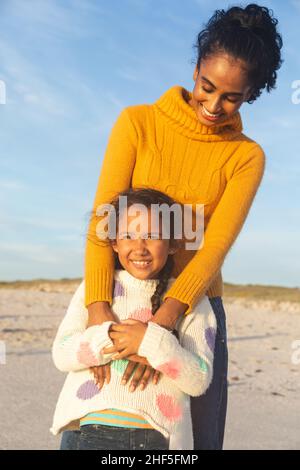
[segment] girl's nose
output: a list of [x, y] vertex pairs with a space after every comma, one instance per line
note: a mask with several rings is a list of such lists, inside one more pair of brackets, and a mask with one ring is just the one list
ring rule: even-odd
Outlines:
[[147, 245], [147, 239], [141, 238], [143, 237], [139, 237], [135, 239], [135, 251], [139, 252], [144, 253], [148, 252]]

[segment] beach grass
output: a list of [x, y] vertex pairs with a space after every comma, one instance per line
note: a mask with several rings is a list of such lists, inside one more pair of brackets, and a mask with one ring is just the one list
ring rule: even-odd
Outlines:
[[[293, 302], [300, 303], [300, 287], [288, 287], [268, 285], [250, 284], [234, 284], [224, 282], [224, 298], [238, 298], [258, 300], [270, 300], [284, 302]], [[0, 288], [13, 289], [25, 289], [52, 292], [60, 292], [64, 291], [69, 292], [73, 292], [82, 280], [81, 278], [41, 279], [8, 281], [0, 281]]]

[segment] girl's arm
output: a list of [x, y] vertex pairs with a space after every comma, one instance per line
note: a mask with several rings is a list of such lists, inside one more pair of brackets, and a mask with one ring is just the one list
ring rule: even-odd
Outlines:
[[214, 340], [216, 332], [216, 319], [207, 297], [205, 295], [197, 305], [192, 313], [190, 318], [186, 317], [183, 321], [181, 332], [181, 345], [173, 334], [154, 322], [148, 322], [148, 327], [138, 350], [138, 354], [146, 357], [153, 368], [159, 370], [175, 383], [182, 391], [192, 396], [197, 396], [203, 394], [207, 389], [211, 382], [213, 373], [213, 360]]
[[82, 281], [72, 298], [66, 314], [60, 325], [52, 347], [52, 356], [55, 366], [60, 370], [64, 372], [75, 371], [86, 369], [90, 367], [102, 365], [110, 362], [112, 354], [102, 354], [102, 348], [113, 345], [113, 344], [108, 334], [110, 326], [116, 322], [110, 321], [104, 322], [101, 326], [98, 325], [87, 328], [88, 314], [87, 310], [84, 305], [84, 281]]

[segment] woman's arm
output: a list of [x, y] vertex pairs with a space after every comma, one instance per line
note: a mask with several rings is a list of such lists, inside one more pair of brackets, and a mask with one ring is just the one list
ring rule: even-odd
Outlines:
[[[102, 216], [97, 216], [97, 208], [102, 204], [107, 203], [120, 192], [129, 188], [131, 184], [131, 180], [136, 160], [137, 136], [136, 130], [129, 117], [126, 107], [118, 117], [111, 131], [103, 161], [92, 212], [87, 235], [85, 258], [85, 283], [86, 281], [85, 304], [88, 307], [91, 303], [106, 302], [110, 305], [112, 304], [112, 293], [114, 274], [114, 259], [112, 247], [107, 240], [101, 240], [97, 234], [97, 224], [102, 220]], [[101, 305], [94, 305], [93, 310], [95, 318], [98, 312], [101, 318]], [[92, 313], [89, 307], [89, 314]]]
[[149, 321], [147, 329], [139, 348], [138, 353], [146, 357], [150, 363], [152, 367], [160, 371], [170, 379], [184, 392], [192, 396], [197, 396], [205, 393], [212, 379], [213, 365], [213, 345], [208, 343], [205, 338], [205, 332], [210, 331], [212, 338], [216, 331], [216, 319], [207, 297], [204, 297], [199, 303], [194, 311], [192, 320], [184, 330], [180, 343], [173, 334], [155, 323]]
[[[172, 319], [176, 311], [184, 309], [184, 304], [189, 306], [185, 310], [185, 315], [189, 313], [200, 298], [204, 295], [223, 263], [224, 259], [241, 230], [249, 211], [263, 176], [265, 165], [265, 154], [256, 143], [250, 153], [236, 165], [234, 173], [230, 176], [225, 190], [215, 210], [211, 217], [204, 234], [204, 246], [199, 250], [180, 274], [163, 297], [163, 304], [154, 316], [153, 321], [168, 326], [168, 318]], [[166, 303], [167, 298], [171, 298], [178, 303]]]

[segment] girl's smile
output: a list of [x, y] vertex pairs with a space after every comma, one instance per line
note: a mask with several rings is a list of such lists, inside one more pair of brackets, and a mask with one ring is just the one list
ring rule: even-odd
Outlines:
[[135, 268], [144, 270], [149, 268], [151, 264], [151, 261], [147, 261], [139, 260], [141, 261], [131, 260], [131, 262], [134, 266]]

